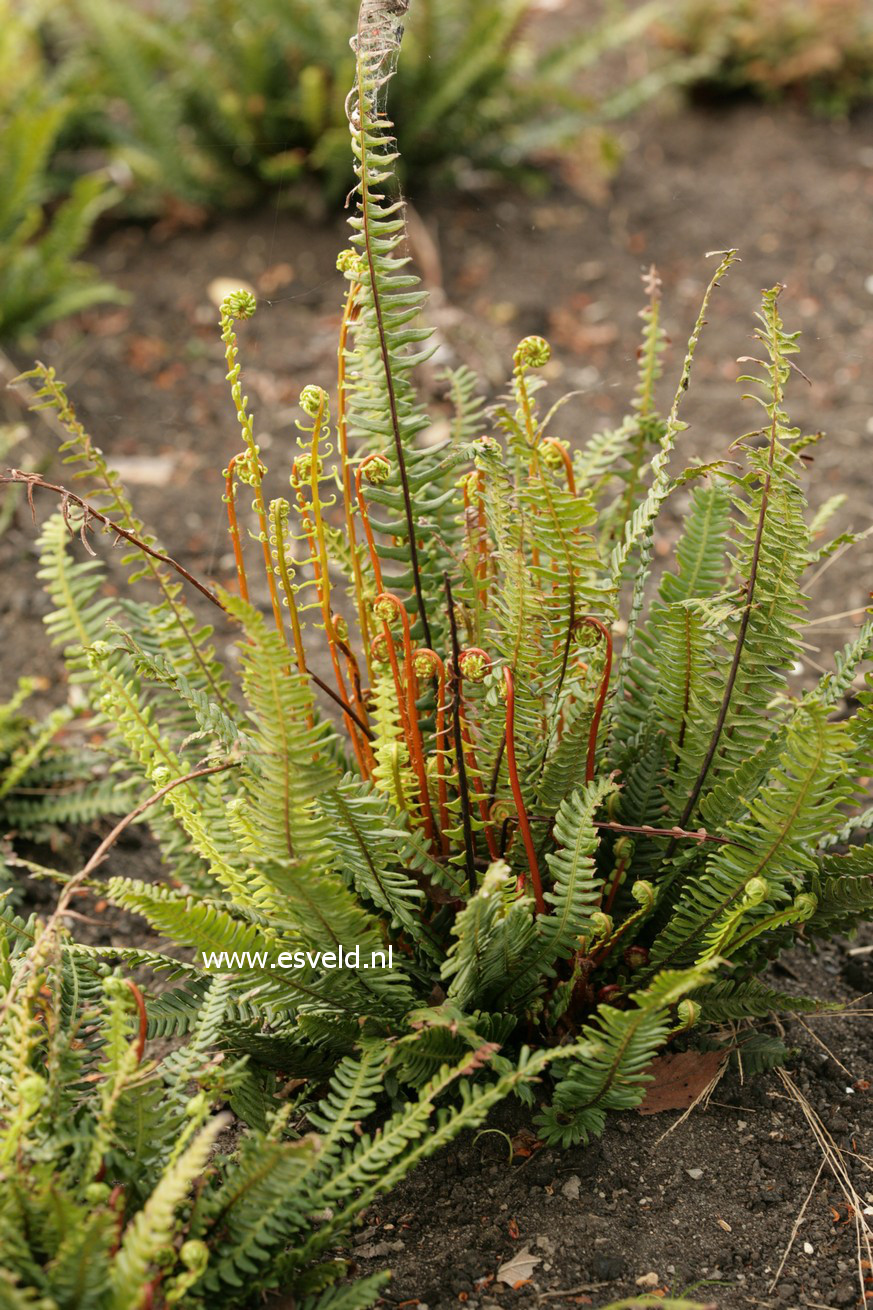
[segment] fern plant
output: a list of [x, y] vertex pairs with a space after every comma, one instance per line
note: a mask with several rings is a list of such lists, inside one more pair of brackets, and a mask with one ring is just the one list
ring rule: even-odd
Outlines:
[[[549, 344], [535, 336], [519, 343], [507, 395], [487, 413], [465, 368], [445, 378], [456, 412], [450, 436], [434, 442], [412, 373], [429, 351], [421, 296], [405, 261], [403, 208], [392, 188], [396, 152], [384, 100], [397, 55], [403, 4], [364, 0], [355, 46], [358, 69], [348, 117], [358, 180], [351, 246], [338, 260], [347, 283], [333, 424], [326, 390], [306, 386], [288, 497], [271, 499], [238, 361], [237, 329], [256, 309], [245, 291], [226, 299], [220, 322], [243, 447], [225, 469], [225, 505], [237, 568], [236, 588], [211, 588], [166, 554], [138, 520], [119, 480], [83, 430], [53, 370], [35, 369], [42, 399], [65, 425], [84, 495], [54, 485], [64, 510], [49, 531], [57, 544], [65, 520], [85, 536], [98, 525], [134, 546], [126, 565], [152, 582], [154, 600], [102, 598], [98, 565], [53, 548], [42, 566], [56, 607], [49, 624], [132, 773], [162, 801], [154, 826], [172, 874], [167, 886], [112, 876], [103, 893], [197, 955], [200, 967], [139, 951], [138, 964], [175, 970], [178, 984], [149, 1003], [155, 1032], [185, 1033], [211, 984], [204, 957], [228, 980], [227, 1049], [297, 1076], [328, 1072], [365, 1037], [394, 1051], [387, 1087], [392, 1096], [424, 1086], [442, 1064], [495, 1042], [494, 1067], [508, 1077], [522, 1039], [547, 1050], [573, 1049], [538, 1120], [549, 1141], [575, 1142], [600, 1132], [606, 1112], [639, 1103], [654, 1053], [673, 1040], [742, 1043], [744, 1020], [816, 1003], [775, 991], [761, 974], [783, 948], [849, 930], [873, 905], [873, 846], [844, 844], [870, 827], [871, 698], [865, 691], [848, 719], [833, 716], [870, 655], [870, 618], [816, 687], [799, 696], [786, 683], [803, 627], [803, 577], [847, 539], [813, 547], [802, 492], [807, 438], [789, 424], [784, 399], [798, 340], [782, 326], [777, 288], [764, 294], [747, 385], [761, 421], [734, 445], [735, 459], [670, 471], [684, 425], [680, 411], [709, 301], [736, 254], [722, 254], [694, 328], [671, 407], [662, 415], [654, 402], [664, 351], [658, 279], [648, 278], [639, 376], [627, 419], [571, 454], [537, 403]], [[692, 502], [672, 564], [656, 586], [651, 576], [655, 525], [671, 493], [690, 485]], [[239, 674], [224, 666], [182, 594], [186, 585], [240, 625]], [[357, 966], [325, 972], [319, 952], [361, 947]], [[756, 1064], [779, 1058], [778, 1042], [757, 1042]], [[255, 566], [261, 569], [267, 614], [254, 605]], [[391, 969], [363, 965], [390, 947]], [[620, 614], [625, 635], [616, 659], [612, 645]]]
[[[488, 1068], [493, 1050], [488, 1046], [436, 1071], [419, 1093], [372, 1133], [360, 1130], [377, 1103], [392, 1054], [371, 1041], [339, 1063], [321, 1100], [310, 1086], [280, 1098], [277, 1078], [258, 1076], [242, 1061], [225, 1062], [215, 1048], [232, 999], [226, 979], [211, 980], [182, 1043], [157, 1060], [147, 1052], [145, 1007], [139, 987], [61, 936], [55, 915], [46, 928], [0, 909], [0, 1304], [13, 1310], [38, 1304], [48, 1310], [140, 1310], [145, 1307], [240, 1307], [260, 1302], [263, 1290], [279, 1287], [305, 1310], [352, 1310], [372, 1304], [387, 1275], [343, 1282], [350, 1262], [335, 1254], [339, 1241], [357, 1216], [410, 1168], [464, 1128], [479, 1125], [497, 1099], [544, 1069], [550, 1053], [524, 1054], [512, 1072], [474, 1085], [472, 1074]], [[229, 1107], [251, 1125], [232, 1138]], [[451, 1089], [459, 1092], [450, 1114], [443, 1102]]]

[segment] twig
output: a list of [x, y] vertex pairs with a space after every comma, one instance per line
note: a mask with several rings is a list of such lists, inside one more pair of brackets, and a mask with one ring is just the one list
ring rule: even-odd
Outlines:
[[[0, 485], [22, 483], [26, 485], [28, 502], [34, 519], [33, 489], [49, 490], [62, 497], [61, 509], [72, 535], [77, 531], [68, 519], [68, 508], [71, 502], [83, 511], [85, 518], [78, 532], [86, 548], [90, 550], [84, 535], [92, 518], [104, 525], [106, 531], [126, 540], [147, 555], [170, 567], [200, 592], [207, 600], [227, 614], [218, 595], [202, 583], [174, 558], [154, 549], [134, 533], [120, 526], [87, 501], [62, 486], [47, 482], [39, 475], [10, 467], [4, 475], [0, 475]], [[352, 707], [346, 703], [316, 674], [307, 668], [305, 673], [322, 691], [342, 709], [372, 741], [374, 734]]]
[[87, 550], [93, 554], [86, 540], [85, 535], [92, 519], [102, 523], [107, 531], [129, 542], [144, 553], [173, 569], [216, 606], [223, 608], [217, 594], [202, 583], [182, 565], [170, 556], [155, 549], [134, 533], [114, 522], [110, 518], [80, 496], [64, 487], [48, 482], [38, 474], [8, 467], [5, 475], [0, 475], [0, 484], [24, 483], [27, 488], [27, 497], [32, 516], [35, 521], [35, 509], [33, 501], [33, 489], [49, 490], [61, 497], [61, 509], [71, 534], [76, 531], [69, 520], [69, 507], [71, 503], [78, 507], [84, 513], [84, 519], [78, 532]]
[[540, 1293], [538, 1299], [541, 1302], [545, 1300], [567, 1297], [585, 1293], [589, 1291], [598, 1290], [610, 1285], [606, 1282], [598, 1282], [596, 1283], [588, 1283], [571, 1288], [544, 1292]]
[[802, 1017], [796, 1013], [795, 1018], [809, 1035], [826, 1053], [842, 1071], [846, 1074], [850, 1081], [854, 1081], [855, 1076], [851, 1072], [837, 1057], [820, 1037], [810, 1029]]
[[695, 1098], [691, 1104], [680, 1116], [655, 1142], [655, 1147], [659, 1146], [661, 1142], [684, 1123], [703, 1101], [705, 1109], [710, 1102], [712, 1095], [728, 1068], [729, 1062], [727, 1056], [722, 1062], [710, 1081]]

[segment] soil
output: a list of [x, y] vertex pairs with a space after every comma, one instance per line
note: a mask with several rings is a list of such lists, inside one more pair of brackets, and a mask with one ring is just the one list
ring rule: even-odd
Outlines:
[[[541, 1306], [605, 1306], [623, 1297], [651, 1294], [688, 1298], [726, 1310], [754, 1307], [852, 1307], [861, 1304], [855, 1229], [844, 1196], [826, 1166], [818, 1177], [822, 1154], [800, 1110], [777, 1073], [744, 1080], [735, 1068], [721, 1079], [706, 1109], [697, 1108], [683, 1122], [679, 1113], [612, 1115], [602, 1140], [568, 1150], [532, 1148], [531, 1112], [510, 1104], [490, 1120], [488, 1134], [469, 1135], [455, 1147], [432, 1158], [365, 1216], [357, 1252], [362, 1271], [391, 1266], [390, 1302], [422, 1302], [432, 1310], [489, 1310]], [[786, 1024], [786, 1041], [796, 1051], [788, 1066], [791, 1077], [841, 1149], [863, 1155], [870, 1145], [871, 1119], [869, 1081], [873, 1059], [873, 1027], [868, 1016], [816, 1017]], [[870, 955], [848, 957], [852, 965], [867, 960], [863, 973], [847, 967], [842, 949], [829, 947], [816, 957], [795, 951], [784, 963], [780, 984], [843, 1000], [858, 1010], [859, 994], [846, 977], [868, 989], [873, 983]], [[859, 1195], [872, 1206], [870, 1162], [847, 1155]], [[503, 1265], [527, 1252], [537, 1260], [535, 1268], [521, 1268], [517, 1288], [495, 1278]], [[783, 1267], [781, 1261], [808, 1193], [805, 1215]]]
[[[505, 377], [513, 345], [522, 334], [543, 333], [554, 343], [549, 386], [583, 393], [563, 410], [555, 430], [576, 441], [622, 417], [633, 388], [641, 273], [655, 262], [664, 283], [664, 315], [674, 345], [662, 394], [667, 401], [711, 266], [704, 252], [738, 245], [743, 258], [716, 295], [686, 401], [687, 450], [705, 459], [724, 458], [733, 439], [758, 422], [735, 382], [737, 357], [748, 353], [760, 287], [785, 282], [783, 311], [789, 327], [803, 327], [802, 377], [793, 386], [792, 413], [806, 430], [829, 429], [809, 471], [809, 497], [816, 506], [838, 492], [847, 495], [834, 527], [870, 525], [873, 461], [863, 451], [873, 436], [871, 206], [873, 167], [869, 112], [850, 123], [815, 122], [793, 112], [743, 107], [644, 114], [623, 131], [624, 161], [600, 206], [559, 182], [539, 196], [501, 190], [421, 199], [414, 251], [431, 287], [444, 359], [475, 363], [493, 394]], [[776, 1073], [744, 1082], [730, 1072], [709, 1102], [661, 1141], [677, 1115], [615, 1117], [601, 1142], [564, 1153], [543, 1149], [509, 1161], [506, 1137], [489, 1133], [434, 1158], [367, 1216], [357, 1251], [361, 1268], [394, 1267], [387, 1299], [437, 1310], [451, 1306], [604, 1305], [620, 1296], [667, 1289], [733, 1310], [748, 1306], [848, 1307], [860, 1304], [854, 1223], [827, 1167], [822, 1171], [784, 1268], [768, 1290], [823, 1158], [802, 1114]], [[19, 368], [37, 355], [66, 379], [86, 425], [125, 475], [145, 519], [156, 525], [166, 548], [198, 573], [225, 582], [233, 570], [221, 505], [221, 470], [239, 444], [208, 285], [216, 278], [246, 279], [260, 292], [261, 309], [242, 331], [245, 377], [264, 454], [281, 486], [291, 455], [301, 385], [332, 379], [341, 290], [333, 260], [345, 238], [342, 214], [312, 220], [279, 207], [188, 231], [130, 228], [108, 232], [91, 257], [132, 298], [127, 308], [107, 307], [59, 325], [30, 351], [12, 351]], [[841, 1148], [864, 1204], [872, 1204], [870, 1103], [861, 1081], [873, 1077], [873, 1030], [861, 996], [873, 989], [870, 955], [849, 956], [839, 943], [815, 955], [795, 952], [779, 982], [852, 1003], [853, 1015], [788, 1023], [793, 1077]], [[0, 542], [0, 693], [7, 694], [23, 669], [47, 678], [46, 701], [64, 696], [59, 658], [47, 647], [40, 620], [46, 606], [34, 580], [34, 532], [24, 505]], [[817, 626], [802, 678], [850, 635], [873, 580], [873, 545], [867, 542], [829, 568], [810, 596], [812, 614], [853, 612]], [[12, 458], [63, 479], [52, 432], [33, 419], [31, 436]], [[500, 1266], [523, 1247], [539, 1260], [517, 1289], [492, 1279]], [[506, 1106], [493, 1125], [524, 1146], [530, 1113]], [[131, 873], [155, 860], [134, 838], [106, 867]], [[679, 498], [656, 548], [668, 557], [683, 505]], [[14, 397], [0, 401], [10, 421], [22, 418]], [[103, 924], [106, 934], [137, 929], [114, 919]]]

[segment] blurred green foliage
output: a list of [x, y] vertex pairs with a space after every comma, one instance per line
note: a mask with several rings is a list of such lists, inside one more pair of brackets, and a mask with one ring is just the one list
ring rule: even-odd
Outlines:
[[[159, 211], [168, 192], [185, 201], [225, 210], [254, 202], [265, 188], [313, 175], [333, 201], [351, 186], [345, 99], [355, 63], [347, 38], [356, 25], [357, 0], [152, 0], [120, 5], [113, 0], [56, 0], [49, 22], [53, 45], [78, 87], [79, 128], [131, 171], [133, 209]], [[567, 15], [559, 12], [544, 29], [548, 6], [537, 0], [414, 0], [410, 10], [403, 63], [395, 84], [391, 109], [405, 140], [405, 177], [414, 186], [476, 170], [518, 170], [544, 149], [569, 148], [584, 131], [621, 114], [677, 75], [677, 61], [623, 80], [603, 97], [586, 96], [579, 86], [581, 70], [595, 66], [602, 55], [641, 37], [666, 7], [659, 1], [633, 6], [609, 0], [595, 22], [567, 36]]]
[[681, 59], [702, 60], [706, 70], [700, 81], [703, 89], [729, 95], [745, 94], [771, 101], [790, 96], [819, 112], [840, 115], [873, 96], [873, 7], [868, 0], [689, 0], [675, 8], [661, 34], [664, 46]]
[[[347, 37], [356, 24], [357, 0], [38, 0], [0, 0], [0, 172], [6, 181], [0, 199], [0, 340], [31, 335], [54, 319], [116, 294], [77, 258], [101, 213], [112, 204], [127, 217], [146, 218], [189, 210], [224, 211], [247, 207], [278, 188], [284, 200], [294, 203], [306, 178], [330, 205], [339, 202], [351, 184], [345, 100], [355, 61]], [[584, 139], [606, 142], [602, 127], [687, 72], [677, 60], [621, 59], [604, 78], [602, 56], [631, 46], [640, 54], [653, 21], [665, 12], [664, 0], [605, 0], [596, 7], [597, 20], [571, 29], [572, 5], [552, 0], [415, 0], [410, 12], [405, 61], [397, 80], [393, 109], [407, 145], [404, 179], [411, 186], [462, 182], [488, 171], [530, 176], [547, 153], [570, 152]], [[592, 77], [600, 82], [597, 95], [583, 90]]]
[[57, 318], [118, 294], [98, 280], [93, 270], [77, 259], [99, 214], [118, 198], [104, 171], [94, 171], [63, 180], [52, 171], [52, 159], [61, 134], [73, 115], [73, 105], [46, 63], [39, 36], [39, 12], [33, 9], [24, 14], [9, 0], [0, 0], [0, 236], [0, 340], [30, 334]]

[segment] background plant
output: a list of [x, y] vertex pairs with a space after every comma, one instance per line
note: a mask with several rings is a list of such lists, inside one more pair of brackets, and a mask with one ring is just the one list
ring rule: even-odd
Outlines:
[[[334, 426], [326, 390], [306, 387], [288, 498], [271, 499], [241, 379], [236, 325], [255, 311], [244, 291], [225, 300], [220, 325], [244, 448], [227, 463], [225, 501], [240, 594], [210, 588], [168, 557], [139, 521], [119, 480], [81, 427], [53, 370], [37, 368], [41, 399], [65, 424], [87, 498], [55, 486], [64, 510], [46, 528], [43, 569], [56, 608], [52, 628], [133, 772], [166, 799], [153, 824], [173, 871], [174, 887], [110, 878], [105, 893], [189, 950], [263, 953], [232, 976], [223, 1044], [297, 1076], [328, 1072], [365, 1037], [392, 1050], [388, 1093], [421, 1087], [446, 1061], [497, 1043], [494, 1068], [509, 1077], [523, 1036], [548, 1050], [578, 1043], [538, 1121], [549, 1141], [574, 1142], [600, 1132], [607, 1111], [639, 1103], [656, 1050], [691, 1031], [736, 1049], [748, 1019], [815, 1003], [775, 991], [760, 975], [786, 946], [850, 929], [873, 905], [871, 846], [840, 846], [869, 827], [870, 693], [839, 723], [831, 717], [870, 653], [870, 619], [815, 688], [798, 696], [785, 685], [803, 631], [803, 575], [847, 539], [817, 545], [828, 510], [807, 524], [801, 481], [808, 438], [789, 424], [784, 400], [797, 338], [782, 326], [776, 289], [765, 292], [746, 384], [761, 407], [759, 425], [735, 444], [735, 460], [668, 471], [684, 425], [679, 413], [709, 302], [736, 253], [725, 252], [704, 299], [668, 413], [654, 405], [664, 346], [657, 278], [648, 278], [638, 385], [626, 420], [571, 455], [536, 402], [549, 344], [532, 336], [517, 347], [508, 395], [486, 415], [466, 368], [446, 377], [456, 421], [443, 444], [421, 440], [431, 421], [413, 389], [413, 368], [428, 353], [422, 298], [404, 264], [402, 204], [392, 198], [393, 140], [382, 108], [399, 41], [398, 11], [367, 3], [357, 45], [357, 86], [348, 106], [358, 182], [351, 248], [338, 261], [346, 280]], [[127, 563], [156, 587], [156, 602], [119, 602], [108, 638], [98, 570], [73, 562], [64, 523], [83, 533], [99, 525], [137, 547]], [[156, 1030], [184, 1033], [211, 981], [194, 967], [141, 951], [136, 961], [184, 977], [149, 1007]], [[273, 969], [280, 953], [359, 943], [362, 959], [391, 942], [400, 968], [323, 974], [306, 961]], [[239, 690], [182, 596], [190, 585], [241, 627]], [[672, 566], [655, 589], [650, 579], [655, 525], [672, 491], [691, 483], [692, 501]], [[744, 1046], [751, 1068], [782, 1058], [778, 1040]], [[251, 604], [253, 557], [264, 570], [270, 619]], [[617, 662], [611, 635], [621, 611], [627, 628]], [[222, 765], [194, 779], [196, 761]]]
[[[355, 64], [347, 43], [358, 10], [354, 0], [322, 5], [311, 0], [259, 0], [244, 6], [237, 0], [188, 0], [183, 4], [113, 6], [105, 0], [66, 0], [53, 11], [49, 29], [75, 80], [83, 125], [134, 171], [134, 207], [162, 208], [167, 194], [221, 209], [250, 202], [268, 187], [315, 175], [335, 200], [351, 185], [344, 102]], [[624, 81], [598, 100], [577, 90], [579, 72], [644, 33], [662, 7], [654, 2], [633, 10], [612, 4], [578, 35], [545, 43], [537, 34], [543, 17], [533, 0], [468, 4], [425, 0], [411, 11], [407, 55], [396, 89], [396, 112], [407, 142], [405, 170], [416, 186], [473, 169], [524, 169], [542, 150], [575, 146], [583, 132], [621, 114], [682, 73], [675, 64]]]
[[117, 292], [98, 279], [93, 269], [78, 260], [99, 215], [118, 198], [103, 171], [61, 180], [52, 168], [55, 149], [74, 108], [43, 58], [37, 29], [37, 14], [23, 15], [11, 0], [3, 0], [0, 12], [0, 173], [4, 180], [0, 202], [0, 341], [32, 334], [58, 318], [98, 302], [118, 298]]
[[710, 64], [700, 80], [704, 88], [726, 94], [748, 94], [770, 101], [789, 96], [807, 103], [822, 113], [844, 114], [873, 94], [873, 15], [862, 0], [692, 0], [677, 8], [661, 32], [666, 45], [682, 58], [694, 57]]

